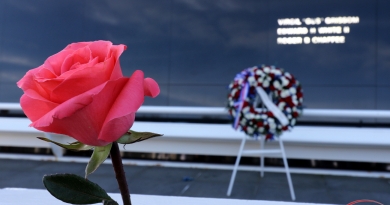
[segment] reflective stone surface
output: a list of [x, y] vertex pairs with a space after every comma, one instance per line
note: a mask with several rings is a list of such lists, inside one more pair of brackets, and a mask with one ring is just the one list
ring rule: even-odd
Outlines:
[[[47, 57], [59, 51], [72, 42], [97, 40], [101, 39], [110, 40], [116, 44], [125, 44], [129, 47], [120, 59], [124, 75], [130, 76], [136, 69], [144, 70], [145, 76], [155, 78], [161, 86], [161, 95], [154, 100], [146, 99], [147, 105], [197, 106], [225, 106], [227, 86], [237, 73], [250, 66], [265, 64], [280, 67], [293, 74], [302, 84], [305, 94], [304, 103], [307, 108], [374, 109], [389, 109], [390, 95], [386, 94], [390, 83], [390, 40], [387, 36], [390, 32], [390, 2], [383, 0], [374, 1], [368, 0], [321, 0], [317, 1], [305, 0], [214, 0], [184, 1], [180, 0], [164, 1], [152, 0], [138, 1], [134, 0], [98, 1], [88, 0], [84, 1], [70, 0], [60, 3], [47, 0], [30, 1], [26, 0], [6, 0], [0, 2], [0, 102], [18, 102], [22, 92], [14, 85], [27, 71], [42, 64]], [[322, 18], [340, 16], [359, 16], [359, 24], [337, 25], [349, 27], [350, 32], [339, 34], [345, 36], [345, 44], [315, 44], [283, 45], [277, 44], [278, 19], [289, 18]], [[309, 37], [325, 35], [308, 33]], [[295, 26], [281, 26], [285, 28]]]
[[[390, 1], [380, 0], [378, 3], [378, 38], [377, 45], [378, 49], [377, 58], [377, 76], [378, 82], [377, 80], [378, 85], [385, 85], [389, 86], [390, 84], [390, 42], [389, 38], [390, 28], [390, 15], [389, 11], [390, 5]], [[390, 102], [390, 98], [387, 98], [387, 102]]]

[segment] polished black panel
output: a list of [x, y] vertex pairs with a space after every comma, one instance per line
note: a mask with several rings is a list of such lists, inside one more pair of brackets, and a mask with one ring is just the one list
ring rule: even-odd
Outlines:
[[146, 76], [153, 78], [161, 84], [168, 84], [169, 59], [170, 45], [169, 46], [170, 36], [170, 22], [171, 18], [169, 1], [150, 0], [146, 1], [129, 0], [102, 1], [88, 0], [86, 4], [85, 14], [84, 40], [89, 41], [103, 39], [111, 40], [115, 44], [123, 44], [127, 45], [127, 49], [121, 57], [121, 64], [124, 75], [130, 76], [134, 70], [140, 69], [144, 71]]
[[390, 110], [390, 86], [378, 86], [377, 91], [377, 109], [379, 109]]
[[204, 0], [198, 1], [178, 1], [173, 4], [172, 13], [172, 39], [171, 74], [170, 82], [175, 85], [226, 85], [234, 77], [236, 73], [247, 67], [260, 64], [266, 60], [267, 10], [267, 2], [258, 0], [234, 1], [216, 0], [214, 1]]
[[304, 108], [314, 108], [318, 109], [322, 108], [339, 109], [374, 109], [375, 105], [375, 86], [349, 86], [319, 87], [309, 86], [304, 89]]
[[37, 67], [42, 64], [47, 57], [54, 54], [64, 48], [67, 44], [79, 40], [82, 34], [84, 5], [83, 1], [72, 0], [59, 3], [55, 1], [41, 0], [36, 1], [22, 0], [14, 0], [10, 1], [1, 1], [2, 13], [1, 12], [2, 20], [1, 34], [0, 73], [0, 87], [6, 87], [7, 92], [0, 94], [0, 101], [18, 101], [20, 96], [15, 96], [15, 93], [21, 93], [16, 86], [16, 82], [30, 69]]
[[[323, 86], [338, 85], [349, 85], [358, 86], [375, 84], [375, 24], [376, 2], [369, 0], [343, 1], [335, 0], [319, 0], [315, 1], [307, 0], [294, 1], [286, 0], [274, 0], [270, 1], [269, 32], [269, 64], [273, 64], [284, 68], [299, 78], [303, 85], [319, 85]], [[345, 36], [345, 43], [336, 44], [334, 43], [323, 44], [305, 43], [300, 44], [288, 45], [277, 44], [277, 37], [303, 37]], [[316, 28], [316, 34], [309, 33], [305, 35], [277, 35], [277, 28], [291, 28], [294, 27]], [[355, 16], [359, 17], [359, 23], [355, 24], [326, 24], [324, 19], [327, 17], [344, 17], [347, 16]], [[344, 28], [346, 26], [350, 27], [350, 32], [346, 33], [342, 30], [342, 34], [319, 34], [319, 28], [326, 27], [340, 27]], [[277, 20], [286, 18], [297, 18], [301, 20], [302, 25], [288, 26], [280, 26]], [[302, 19], [310, 18], [314, 19], [318, 17], [324, 18], [319, 25], [306, 25]]]
[[[385, 85], [389, 86], [390, 84], [390, 27], [390, 11], [389, 13], [390, 5], [390, 1], [384, 0], [379, 0], [378, 5], [378, 27], [377, 56], [377, 71], [378, 85]], [[386, 101], [389, 102], [390, 104], [390, 101]]]
[[[376, 108], [380, 110], [390, 110], [390, 86], [378, 86], [377, 89], [377, 101]], [[377, 122], [382, 123], [390, 123], [390, 119], [376, 119]]]
[[10, 82], [6, 83], [0, 83], [0, 102], [18, 102], [23, 93], [24, 92], [20, 89], [16, 87], [16, 83], [14, 82]]
[[228, 91], [227, 86], [223, 86], [219, 85], [215, 86], [195, 85], [183, 85], [177, 86], [173, 85], [168, 89], [170, 90], [169, 95], [169, 105], [178, 106], [214, 106], [221, 107], [227, 105], [227, 97]]
[[[161, 85], [161, 94], [155, 99], [146, 99], [145, 105], [196, 106], [225, 106], [228, 85], [237, 73], [250, 66], [265, 64], [280, 67], [291, 73], [301, 82], [304, 92], [304, 105], [309, 108], [372, 109], [389, 109], [390, 63], [390, 2], [385, 0], [212, 0], [185, 1], [181, 0], [162, 1], [156, 0], [100, 0], [69, 0], [60, 2], [48, 0], [0, 0], [0, 102], [18, 102], [22, 93], [15, 83], [29, 70], [42, 64], [47, 57], [63, 49], [67, 44], [80, 41], [109, 40], [116, 44], [124, 44], [128, 47], [120, 59], [124, 75], [129, 76], [137, 69], [143, 70], [146, 77], [153, 77]], [[316, 33], [282, 35], [278, 35], [277, 28], [316, 27]], [[345, 43], [313, 44], [313, 36], [345, 36]], [[277, 43], [279, 37], [310, 37], [310, 44], [281, 45]], [[359, 23], [325, 25], [325, 17], [359, 17]], [[349, 32], [344, 31], [339, 34], [319, 34], [319, 27], [333, 27], [349, 27]], [[299, 19], [303, 25], [278, 25], [278, 19]], [[324, 18], [319, 25], [305, 25], [304, 18]]]

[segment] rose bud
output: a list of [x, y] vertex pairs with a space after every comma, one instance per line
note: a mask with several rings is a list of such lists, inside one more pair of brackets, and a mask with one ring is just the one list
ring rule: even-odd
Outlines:
[[160, 92], [158, 84], [152, 78], [144, 78], [143, 72], [138, 70], [133, 73], [131, 77], [123, 77], [119, 61], [120, 56], [127, 47], [123, 45], [114, 45], [108, 41], [95, 41], [93, 42], [81, 42], [71, 44], [58, 53], [51, 56], [40, 66], [28, 71], [25, 75], [17, 84], [24, 92], [20, 100], [21, 107], [26, 115], [32, 122], [31, 126], [42, 131], [68, 135], [85, 144], [95, 146], [104, 146], [117, 140], [132, 127], [135, 117], [135, 113], [144, 102], [144, 96], [156, 97]]

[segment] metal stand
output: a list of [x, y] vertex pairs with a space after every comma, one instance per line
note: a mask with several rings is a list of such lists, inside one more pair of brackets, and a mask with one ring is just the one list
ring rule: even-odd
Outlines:
[[260, 168], [260, 176], [263, 177], [264, 175], [264, 155], [267, 154], [274, 154], [278, 153], [282, 155], [288, 182], [291, 196], [292, 200], [295, 200], [295, 195], [293, 186], [287, 161], [284, 147], [283, 142], [281, 138], [279, 138], [278, 142], [279, 140], [280, 149], [274, 149], [266, 150], [264, 149], [265, 137], [263, 136], [261, 137], [260, 144], [260, 149], [258, 150], [244, 150], [245, 145], [247, 137], [245, 135], [242, 140], [238, 154], [236, 160], [227, 192], [227, 196], [230, 196], [231, 194], [239, 164], [242, 155], [245, 154], [260, 154], [261, 161]]

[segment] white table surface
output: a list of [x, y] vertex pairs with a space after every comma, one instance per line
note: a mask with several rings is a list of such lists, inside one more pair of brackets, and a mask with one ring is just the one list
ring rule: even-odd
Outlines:
[[[206, 198], [185, 197], [169, 196], [143, 195], [135, 194], [131, 195], [132, 204], [135, 205], [220, 205], [288, 205], [296, 205], [300, 204], [305, 205], [313, 205], [313, 203], [284, 202], [253, 200], [226, 199]], [[63, 205], [68, 204], [54, 198], [48, 191], [44, 190], [34, 189], [12, 188], [5, 188], [0, 190], [0, 204], [3, 205]], [[108, 194], [120, 204], [122, 204], [120, 194], [114, 193], [116, 194]]]

